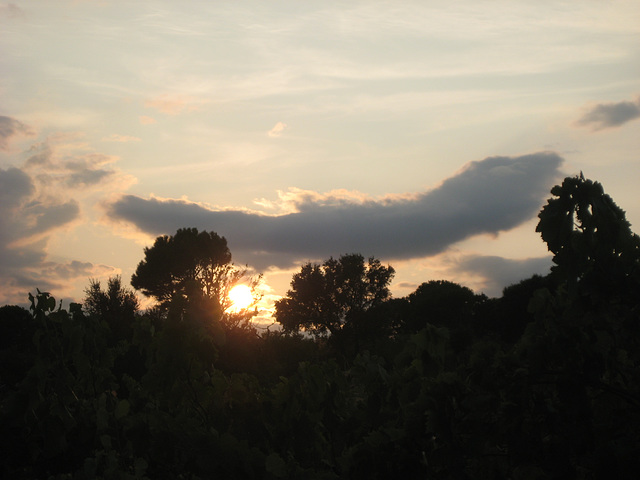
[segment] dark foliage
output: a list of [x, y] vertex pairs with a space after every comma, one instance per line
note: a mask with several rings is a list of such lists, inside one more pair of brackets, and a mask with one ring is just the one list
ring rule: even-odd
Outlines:
[[173, 237], [165, 235], [156, 238], [153, 246], [144, 249], [145, 259], [139, 263], [131, 281], [133, 287], [164, 304], [170, 301], [177, 295], [184, 295], [195, 284], [210, 298], [221, 298], [225, 284], [227, 272], [231, 262], [231, 254], [225, 238], [219, 236], [214, 232], [199, 231], [194, 228], [179, 229]]
[[111, 340], [115, 343], [119, 340], [124, 339], [130, 339], [133, 331], [132, 327], [135, 315], [139, 307], [139, 302], [133, 291], [123, 286], [119, 275], [108, 279], [107, 290], [102, 290], [100, 282], [96, 280], [90, 280], [90, 285], [85, 290], [85, 295], [83, 306], [89, 316], [105, 321], [109, 324], [110, 329], [112, 336]]
[[335, 335], [346, 325], [356, 321], [371, 308], [379, 305], [391, 295], [388, 288], [395, 272], [392, 267], [382, 265], [379, 260], [371, 257], [366, 264], [364, 257], [358, 254], [348, 254], [336, 259], [330, 258], [321, 265], [309, 263], [303, 265], [300, 272], [293, 276], [290, 289], [285, 297], [277, 301], [275, 318], [288, 333], [303, 330], [317, 334], [324, 334], [328, 332]]
[[[112, 278], [106, 292], [92, 281], [84, 308], [74, 304], [64, 311], [47, 292], [31, 296], [31, 312], [9, 306], [0, 308], [0, 355], [13, 363], [3, 364], [0, 397], [0, 466], [3, 478], [103, 479], [310, 478], [559, 479], [636, 478], [640, 467], [640, 312], [633, 292], [639, 291], [637, 242], [619, 208], [589, 181], [577, 176], [551, 192], [557, 198], [580, 198], [579, 207], [550, 202], [541, 213], [538, 228], [555, 257], [556, 267], [550, 277], [535, 276], [506, 288], [500, 298], [488, 299], [452, 282], [428, 281], [406, 298], [391, 299], [384, 293], [393, 270], [358, 256], [304, 267], [291, 291], [309, 290], [305, 297], [287, 296], [306, 302], [313, 298], [331, 313], [333, 335], [312, 337], [295, 332], [302, 325], [322, 327], [318, 311], [291, 324], [290, 332], [270, 332], [258, 338], [253, 330], [224, 322], [202, 289], [180, 291], [186, 302], [170, 306], [163, 314], [133, 314], [128, 291]], [[367, 289], [369, 268], [378, 269], [378, 297]], [[601, 280], [620, 289], [595, 288]], [[119, 315], [127, 318], [127, 329], [121, 329]], [[572, 226], [559, 221], [573, 215]]]
[[36, 329], [36, 325], [28, 311], [21, 307], [7, 305], [0, 307], [0, 388], [12, 387], [23, 378], [33, 362], [35, 351], [32, 341], [33, 335]]

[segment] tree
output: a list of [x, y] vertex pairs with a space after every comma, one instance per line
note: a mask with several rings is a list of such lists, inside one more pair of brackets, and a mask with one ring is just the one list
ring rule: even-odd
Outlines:
[[[555, 198], [551, 198], [539, 214], [538, 231], [554, 256], [552, 272], [557, 287], [551, 291], [547, 288], [535, 290], [528, 308], [535, 320], [528, 324], [514, 351], [529, 386], [544, 385], [545, 397], [539, 396], [551, 419], [538, 439], [540, 447], [543, 443], [567, 446], [560, 458], [572, 458], [572, 464], [597, 477], [635, 478], [637, 470], [637, 449], [627, 449], [627, 445], [639, 445], [640, 405], [640, 378], [637, 367], [640, 362], [640, 314], [637, 293], [640, 288], [640, 238], [632, 232], [623, 212], [604, 191], [599, 183], [587, 179], [581, 174], [575, 177], [568, 177], [551, 191]], [[530, 411], [520, 417], [531, 416]]]
[[543, 289], [551, 290], [555, 288], [554, 278], [550, 275], [543, 276], [535, 274], [531, 277], [520, 281], [504, 288], [502, 297], [493, 300], [487, 309], [481, 309], [481, 326], [485, 332], [492, 332], [504, 341], [514, 343], [521, 337], [527, 325], [535, 320], [528, 308], [530, 302], [536, 291]]
[[445, 280], [433, 280], [421, 284], [415, 291], [408, 296], [409, 304], [409, 315], [405, 322], [403, 330], [410, 333], [414, 333], [425, 327], [427, 323], [437, 326], [443, 326], [454, 329], [468, 327], [474, 313], [475, 306], [487, 298], [483, 295], [476, 295], [470, 288]]
[[[257, 313], [254, 308], [260, 297], [254, 293], [261, 279], [261, 275], [254, 277], [248, 275], [248, 268], [239, 268], [231, 262], [231, 255], [226, 239], [214, 232], [200, 231], [195, 228], [181, 228], [172, 236], [157, 236], [153, 246], [144, 249], [145, 259], [139, 263], [131, 281], [132, 286], [160, 302], [160, 310], [169, 317], [182, 318], [185, 314], [209, 323], [213, 319], [221, 321], [227, 329], [253, 331], [250, 320]], [[254, 302], [246, 308], [239, 311], [232, 311], [228, 292], [242, 280], [247, 283], [254, 294]]]
[[640, 238], [632, 232], [623, 210], [618, 207], [609, 195], [605, 194], [601, 184], [584, 178], [581, 172], [580, 176], [565, 178], [561, 186], [556, 186], [550, 191], [556, 198], [549, 199], [539, 214], [539, 222], [535, 231], [540, 233], [548, 248], [554, 254], [553, 261], [556, 265], [552, 270], [563, 281], [567, 282], [569, 288], [574, 288], [579, 281], [585, 294], [619, 291], [627, 289], [629, 281], [636, 284], [640, 279]]
[[220, 291], [224, 286], [220, 284], [221, 277], [225, 277], [230, 267], [231, 255], [226, 239], [213, 232], [204, 231], [200, 232], [195, 228], [181, 228], [172, 236], [163, 235], [156, 238], [153, 246], [144, 248], [145, 259], [141, 261], [132, 277], [131, 283], [134, 288], [139, 289], [147, 296], [153, 297], [161, 303], [165, 303], [171, 300], [176, 293], [184, 293], [189, 287], [189, 283], [198, 283], [207, 297], [219, 296]]
[[344, 326], [371, 308], [380, 304], [390, 297], [388, 286], [396, 271], [390, 266], [384, 266], [376, 259], [371, 256], [366, 264], [363, 256], [358, 254], [342, 255], [338, 260], [331, 258], [325, 261], [322, 265], [309, 262], [302, 266], [301, 271], [293, 276], [290, 289], [285, 297], [277, 301], [275, 317], [286, 332], [294, 332], [303, 329], [318, 334], [329, 332], [334, 335]]
[[129, 337], [132, 330], [132, 324], [136, 313], [139, 307], [139, 303], [137, 298], [132, 290], [121, 285], [123, 284], [119, 275], [109, 278], [106, 290], [103, 290], [99, 281], [94, 279], [90, 279], [90, 285], [85, 290], [84, 308], [88, 315], [101, 318], [106, 321], [109, 325], [115, 340], [117, 340]]

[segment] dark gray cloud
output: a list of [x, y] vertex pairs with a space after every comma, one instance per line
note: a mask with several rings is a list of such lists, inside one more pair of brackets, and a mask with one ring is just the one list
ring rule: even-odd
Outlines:
[[27, 226], [20, 231], [21, 235], [27, 237], [31, 237], [48, 233], [52, 230], [56, 229], [69, 223], [79, 217], [80, 213], [80, 208], [77, 201], [71, 200], [63, 203], [53, 204], [46, 204], [38, 202], [32, 203], [21, 210], [21, 215], [30, 220]]
[[9, 141], [14, 137], [21, 135], [33, 135], [33, 131], [30, 127], [11, 117], [5, 116], [0, 116], [0, 150], [7, 151], [9, 147]]
[[36, 287], [46, 289], [57, 284], [53, 279], [43, 274], [43, 265], [46, 255], [46, 236], [48, 232], [71, 221], [77, 214], [77, 205], [64, 204], [47, 206], [33, 200], [36, 189], [32, 180], [25, 172], [16, 168], [5, 169], [0, 170], [0, 303], [22, 303], [26, 300], [28, 291], [35, 291]]
[[88, 278], [95, 273], [95, 265], [90, 262], [84, 262], [73, 260], [65, 264], [51, 263], [47, 264], [46, 270], [51, 272], [51, 277], [64, 280], [73, 279], [80, 277]]
[[103, 182], [113, 176], [114, 172], [109, 170], [101, 169], [83, 168], [85, 169], [78, 170], [69, 174], [67, 181], [68, 186], [73, 187], [83, 187], [97, 185]]
[[134, 195], [126, 195], [107, 206], [107, 214], [112, 220], [129, 222], [141, 230], [154, 235], [171, 234], [181, 227], [196, 227], [217, 232], [227, 238], [235, 258], [261, 269], [271, 265], [288, 266], [298, 260], [324, 258], [350, 252], [358, 252], [387, 260], [417, 258], [435, 255], [455, 243], [478, 234], [506, 231], [529, 219], [539, 211], [548, 192], [558, 178], [562, 159], [554, 152], [542, 152], [518, 157], [490, 157], [467, 165], [463, 170], [434, 189], [420, 194], [375, 199], [297, 192], [291, 193], [296, 212], [275, 216], [237, 210], [214, 210], [182, 200], [145, 199]]
[[26, 172], [14, 166], [7, 169], [0, 168], [0, 304], [11, 303], [22, 304], [26, 301], [28, 292], [35, 292], [36, 287], [48, 291], [57, 290], [65, 286], [66, 281], [74, 277], [88, 278], [96, 268], [105, 270], [104, 266], [97, 266], [87, 263], [73, 261], [63, 264], [47, 261], [47, 245], [51, 234], [75, 221], [80, 215], [79, 203], [74, 200], [54, 199], [50, 197], [40, 198], [36, 181]]
[[576, 123], [577, 126], [590, 127], [594, 132], [608, 128], [617, 127], [635, 119], [640, 118], [640, 96], [635, 102], [627, 101], [612, 103], [604, 103], [598, 104], [589, 109]]
[[5, 170], [0, 168], [0, 210], [4, 211], [18, 205], [27, 197], [33, 194], [35, 188], [29, 176], [21, 170], [15, 167], [11, 167]]
[[484, 280], [484, 293], [490, 296], [500, 296], [504, 288], [536, 274], [545, 275], [549, 273], [552, 265], [552, 261], [551, 256], [545, 257], [521, 259], [509, 259], [497, 256], [481, 256], [474, 255], [464, 257], [453, 269], [455, 272], [482, 276]]
[[46, 204], [36, 198], [36, 187], [31, 177], [24, 171], [15, 167], [5, 169], [0, 168], [0, 250], [5, 250], [8, 245], [30, 243], [30, 239], [41, 236], [74, 220], [78, 217], [80, 212], [78, 203], [73, 200], [56, 202], [49, 200]]
[[[52, 262], [48, 255], [49, 240], [60, 230], [73, 226], [81, 217], [81, 205], [87, 206], [96, 194], [110, 196], [114, 191], [123, 192], [134, 179], [113, 167], [116, 157], [88, 150], [82, 139], [82, 134], [58, 132], [36, 142], [25, 151], [26, 159], [20, 167], [0, 168], [0, 304], [24, 302], [29, 291], [55, 289], [55, 294], [60, 296], [60, 290], [69, 292], [76, 282], [86, 282], [89, 277], [97, 278], [116, 273], [116, 268], [71, 259], [65, 262]], [[13, 137], [32, 133], [29, 127], [10, 117], [0, 117], [0, 148], [8, 150], [9, 142]]]
[[53, 152], [51, 148], [47, 142], [43, 142], [33, 146], [29, 149], [30, 155], [26, 161], [24, 165], [27, 168], [51, 167], [52, 161]]
[[75, 220], [80, 214], [78, 202], [72, 200], [59, 202], [51, 201], [45, 203], [37, 199], [35, 185], [31, 177], [23, 171], [14, 167], [6, 169], [0, 169], [0, 268], [10, 266], [21, 265], [25, 266], [33, 262], [38, 263], [42, 258], [42, 246], [39, 242], [42, 236]]

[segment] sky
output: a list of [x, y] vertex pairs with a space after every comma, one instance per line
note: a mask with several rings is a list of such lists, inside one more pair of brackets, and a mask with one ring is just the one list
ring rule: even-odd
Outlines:
[[264, 275], [265, 317], [271, 301], [286, 293], [292, 275], [307, 261], [316, 262], [354, 252], [394, 266], [393, 296], [406, 296], [427, 280], [450, 280], [491, 296], [499, 296], [504, 287], [535, 274], [547, 274], [552, 258], [535, 230], [538, 213], [562, 178], [577, 174], [601, 182], [638, 233], [640, 214], [637, 187], [640, 169], [640, 1], [388, 1], [273, 1], [267, 2], [31, 0], [0, 4], [0, 304], [26, 304], [28, 292], [49, 291], [58, 299], [80, 301], [91, 278], [103, 281], [120, 274], [126, 285], [154, 238], [186, 226], [216, 232], [227, 239], [235, 262]]

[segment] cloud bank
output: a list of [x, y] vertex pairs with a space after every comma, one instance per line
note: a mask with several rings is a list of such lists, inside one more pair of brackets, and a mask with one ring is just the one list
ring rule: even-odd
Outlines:
[[595, 131], [617, 127], [640, 117], [640, 97], [633, 102], [629, 101], [625, 101], [614, 103], [604, 103], [598, 104], [589, 109], [581, 118], [576, 121], [576, 126], [588, 127]]
[[[56, 292], [56, 296], [64, 295], [74, 281], [86, 282], [89, 277], [98, 277], [117, 273], [117, 269], [109, 266], [77, 261], [73, 259], [55, 261], [49, 260], [48, 245], [53, 235], [75, 225], [84, 219], [82, 206], [85, 199], [93, 195], [114, 189], [120, 191], [131, 183], [132, 179], [110, 166], [116, 158], [106, 155], [88, 151], [77, 135], [53, 135], [33, 145], [25, 152], [26, 158], [22, 165], [0, 168], [0, 304], [26, 304], [27, 292], [35, 292], [35, 288]], [[6, 138], [20, 132], [31, 132], [30, 128], [15, 119], [2, 123], [2, 135]]]
[[14, 167], [0, 170], [0, 283], [2, 303], [22, 303], [26, 301], [27, 292], [34, 291], [36, 287], [44, 290], [62, 286], [51, 273], [62, 266], [46, 261], [46, 249], [48, 238], [54, 231], [67, 226], [79, 218], [80, 211], [78, 203], [72, 200], [53, 203], [43, 202], [38, 196], [38, 190], [34, 181], [26, 172]]
[[422, 193], [393, 196], [377, 199], [347, 192], [333, 192], [326, 194], [295, 190], [281, 196], [281, 207], [289, 213], [274, 215], [236, 209], [213, 209], [200, 204], [177, 199], [143, 198], [133, 195], [125, 195], [106, 206], [107, 215], [112, 221], [130, 223], [145, 233], [154, 235], [171, 234], [181, 227], [195, 227], [216, 232], [226, 237], [235, 258], [261, 269], [271, 266], [287, 267], [301, 260], [315, 260], [350, 252], [358, 252], [387, 260], [419, 258], [436, 255], [455, 243], [478, 234], [496, 234], [513, 228], [537, 214], [549, 190], [558, 178], [562, 158], [553, 152], [542, 152], [516, 157], [491, 157], [467, 164], [460, 172], [444, 181], [440, 186]]
[[8, 151], [9, 147], [9, 143], [12, 138], [22, 135], [33, 135], [33, 130], [29, 127], [21, 122], [11, 117], [5, 116], [0, 116], [0, 150], [4, 151]]

